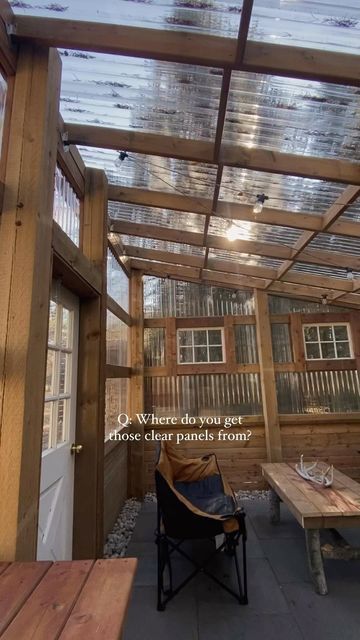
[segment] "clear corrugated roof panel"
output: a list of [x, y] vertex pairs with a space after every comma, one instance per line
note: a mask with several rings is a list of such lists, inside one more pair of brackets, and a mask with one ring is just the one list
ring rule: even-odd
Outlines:
[[[289, 275], [293, 273], [305, 273], [314, 275], [330, 277], [344, 279], [347, 275], [346, 269], [340, 269], [333, 267], [324, 267], [319, 265], [315, 265], [306, 263], [295, 263], [294, 267], [289, 271]], [[284, 278], [286, 281], [286, 276]]]
[[360, 47], [360, 5], [358, 0], [346, 0], [342, 2], [338, 0], [283, 0], [279, 1], [269, 0], [255, 0], [250, 28], [250, 39], [272, 43], [307, 47], [352, 53], [359, 53]]
[[194, 31], [194, 32], [231, 37], [237, 37], [241, 13], [242, 1], [238, 0], [229, 1], [221, 0], [102, 0], [100, 4], [97, 0], [64, 0], [57, 3], [51, 3], [47, 0], [26, 1], [10, 0], [14, 12], [29, 15], [101, 22], [160, 29]]
[[212, 197], [214, 190], [216, 174], [216, 166], [164, 157], [150, 156], [129, 152], [128, 157], [117, 167], [115, 163], [119, 155], [115, 151], [86, 147], [79, 147], [82, 156], [87, 166], [104, 169], [110, 183], [130, 187], [147, 188], [151, 190], [168, 191], [188, 195], [196, 195], [208, 198]]
[[61, 93], [61, 113], [65, 122], [86, 124], [178, 136], [184, 138], [190, 138], [211, 140], [215, 136], [221, 84], [221, 71], [211, 68], [128, 57], [103, 54], [96, 54], [73, 51], [62, 51], [63, 71]]
[[323, 250], [356, 255], [360, 255], [360, 239], [330, 234], [319, 233], [310, 244], [308, 248], [315, 249], [319, 249]]
[[177, 212], [172, 210], [162, 209], [147, 207], [137, 206], [125, 203], [109, 202], [108, 207], [108, 213], [110, 218], [138, 224], [154, 225], [168, 228], [202, 233], [204, 229], [205, 217], [201, 214]]
[[164, 241], [147, 238], [136, 237], [134, 236], [122, 235], [121, 238], [124, 245], [128, 245], [136, 247], [155, 250], [169, 252], [181, 255], [184, 254], [190, 255], [198, 257], [203, 257], [205, 252], [205, 248], [184, 244]]
[[[301, 230], [285, 227], [273, 226], [265, 224], [261, 224], [245, 221], [233, 221], [237, 229], [237, 233], [233, 237], [234, 239], [265, 242], [277, 244], [281, 243], [282, 245], [293, 246], [302, 233]], [[209, 228], [209, 233], [215, 235], [219, 235], [227, 237], [229, 226], [233, 224], [232, 221], [225, 220], [219, 217], [212, 216]], [[229, 249], [231, 246], [231, 242], [229, 239]]]
[[360, 199], [357, 199], [353, 204], [348, 207], [342, 216], [341, 219], [346, 218], [346, 219], [350, 219], [355, 222], [360, 222]]
[[283, 261], [281, 260], [274, 259], [260, 256], [245, 254], [234, 251], [229, 250], [229, 251], [217, 249], [209, 249], [209, 258], [212, 258], [220, 260], [224, 260], [229, 262], [233, 262], [240, 265], [243, 264], [250, 266], [255, 266], [268, 267], [276, 269], [276, 268], [280, 267]]
[[256, 200], [256, 194], [265, 193], [269, 198], [265, 205], [272, 208], [283, 209], [288, 211], [314, 213], [318, 214], [323, 213], [333, 204], [336, 199], [345, 190], [347, 185], [327, 182], [322, 180], [254, 171], [232, 167], [224, 167], [223, 175], [220, 192], [220, 199], [248, 204], [254, 204]]
[[358, 88], [335, 85], [291, 78], [239, 72], [233, 72], [231, 82], [223, 140], [231, 144], [243, 144], [249, 147], [262, 147], [283, 152], [324, 157], [339, 157], [357, 161], [360, 157], [360, 94]]

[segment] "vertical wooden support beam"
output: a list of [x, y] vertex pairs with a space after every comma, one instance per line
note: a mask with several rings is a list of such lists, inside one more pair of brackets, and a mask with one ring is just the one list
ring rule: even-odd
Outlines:
[[51, 271], [52, 218], [57, 139], [57, 130], [61, 73], [61, 62], [56, 50], [25, 45], [19, 49], [18, 67], [15, 80], [6, 171], [4, 200], [0, 228], [0, 423], [1, 427], [0, 454], [0, 560], [33, 560], [36, 556], [43, 411]]
[[177, 366], [177, 340], [176, 319], [175, 317], [171, 317], [166, 319], [165, 336], [165, 363], [167, 370], [167, 376], [176, 376]]
[[235, 335], [234, 320], [233, 316], [224, 316], [224, 332], [225, 344], [226, 364], [229, 371], [233, 371], [236, 364], [236, 352]]
[[303, 335], [302, 322], [302, 318], [300, 313], [291, 313], [290, 316], [290, 332], [291, 336], [292, 350], [295, 366], [295, 371], [305, 371], [305, 352]]
[[104, 171], [87, 168], [85, 176], [85, 190], [83, 220], [83, 252], [102, 273], [102, 291], [99, 297], [81, 300], [80, 311], [77, 426], [76, 435], [78, 443], [83, 445], [83, 451], [76, 457], [75, 472], [74, 511], [74, 534], [73, 557], [77, 559], [102, 557], [103, 535], [104, 475], [104, 435], [105, 401], [106, 333], [106, 308], [107, 304], [106, 283], [107, 225], [107, 181]]
[[255, 300], [256, 326], [259, 357], [261, 387], [267, 452], [267, 459], [271, 462], [277, 462], [282, 460], [281, 435], [279, 422], [277, 398], [274, 365], [273, 360], [270, 317], [268, 303], [268, 296], [266, 292], [259, 290], [254, 290]]
[[144, 450], [144, 425], [136, 418], [136, 414], [141, 414], [144, 410], [144, 346], [143, 335], [144, 331], [143, 308], [143, 288], [142, 275], [141, 271], [133, 270], [130, 277], [130, 312], [132, 320], [132, 325], [130, 329], [131, 339], [131, 356], [132, 376], [130, 382], [130, 416], [132, 421], [131, 430], [134, 434], [140, 434], [139, 440], [130, 441], [128, 451], [128, 496], [142, 499], [144, 495], [145, 485]]
[[356, 367], [360, 376], [360, 311], [352, 311], [350, 314], [350, 322], [351, 336], [353, 351], [353, 355], [355, 359], [356, 363]]

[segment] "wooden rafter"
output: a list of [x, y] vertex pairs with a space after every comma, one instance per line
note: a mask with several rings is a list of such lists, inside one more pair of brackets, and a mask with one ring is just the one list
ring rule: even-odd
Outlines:
[[179, 31], [172, 31], [68, 20], [23, 16], [16, 16], [13, 27], [14, 31], [14, 38], [18, 41], [28, 40], [53, 47], [126, 55], [167, 61], [237, 69], [274, 75], [304, 78], [317, 81], [356, 86], [360, 86], [360, 71], [357, 56], [349, 54], [299, 47], [286, 46], [252, 41], [248, 41], [243, 60], [237, 62], [237, 39]]
[[279, 280], [292, 268], [297, 257], [310, 243], [319, 233], [327, 230], [342, 214], [347, 208], [352, 203], [356, 200], [360, 193], [360, 187], [349, 186], [337, 199], [322, 216], [322, 228], [318, 231], [304, 231], [294, 246], [294, 254], [290, 260], [285, 261], [278, 271], [277, 278]]
[[[125, 130], [89, 125], [65, 123], [64, 127], [67, 134], [69, 143], [101, 148], [114, 149], [121, 149], [138, 153], [213, 164], [214, 152], [214, 143], [201, 140], [190, 140], [173, 136]], [[259, 148], [249, 148], [244, 145], [222, 145], [219, 157], [219, 163], [225, 166], [232, 166], [273, 173], [319, 179], [356, 185], [360, 183], [360, 168], [358, 163], [351, 162], [344, 160], [304, 156]]]
[[[191, 267], [183, 267], [178, 265], [168, 264], [134, 258], [130, 260], [131, 268], [140, 270], [145, 274], [199, 283], [202, 282], [222, 287], [240, 289], [252, 289], [254, 288], [265, 289], [267, 283], [258, 279], [251, 279], [236, 275], [219, 273], [211, 270], [203, 270], [202, 281], [199, 277], [199, 269]], [[284, 282], [274, 282], [268, 290], [277, 295], [288, 295], [306, 299], [319, 301], [324, 294], [325, 290], [318, 287], [292, 284]], [[360, 295], [356, 294], [345, 294], [340, 304], [356, 308], [360, 308]], [[336, 299], [329, 295], [329, 301], [332, 302]]]
[[[269, 267], [263, 267], [213, 258], [209, 258], [207, 266], [208, 270], [236, 276], [245, 276], [267, 280], [269, 285], [276, 279], [277, 270]], [[175, 264], [179, 266], [189, 266], [201, 268], [203, 261], [202, 257], [181, 253], [177, 253], [150, 249], [146, 249], [125, 244], [124, 249], [127, 256], [157, 262]], [[341, 295], [354, 292], [352, 282], [345, 278], [336, 278], [298, 273], [288, 273], [284, 276], [287, 284], [305, 285], [333, 291], [340, 291]], [[336, 297], [335, 293], [331, 294]]]
[[[217, 204], [217, 210], [212, 212], [212, 215], [229, 219], [252, 222], [277, 226], [282, 226], [311, 231], [318, 231], [340, 235], [360, 238], [360, 223], [349, 220], [338, 220], [325, 229], [322, 228], [323, 220], [322, 214], [314, 214], [306, 212], [297, 212], [272, 208], [266, 206], [259, 216], [253, 213], [253, 206], [241, 203], [220, 200]], [[109, 200], [113, 201], [157, 208], [162, 208], [182, 212], [188, 212], [205, 215], [212, 211], [212, 199], [169, 192], [148, 190], [139, 188], [114, 185], [109, 185]]]
[[[151, 225], [120, 221], [112, 218], [111, 223], [114, 232], [122, 234], [148, 238], [203, 247], [203, 233], [185, 231]], [[245, 240], [236, 240], [229, 243], [226, 237], [210, 235], [206, 243], [209, 248], [218, 249], [273, 258], [283, 260], [290, 260], [294, 252], [293, 248], [285, 245]], [[360, 256], [347, 253], [345, 266], [343, 253], [313, 249], [306, 249], [297, 255], [296, 260], [300, 262], [343, 268], [347, 266], [355, 270], [360, 270]]]

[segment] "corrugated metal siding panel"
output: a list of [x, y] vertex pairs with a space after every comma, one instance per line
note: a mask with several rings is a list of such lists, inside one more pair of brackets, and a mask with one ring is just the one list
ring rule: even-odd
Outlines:
[[164, 328], [144, 328], [144, 361], [145, 367], [149, 367], [164, 366], [165, 362], [165, 332]]
[[256, 329], [255, 325], [235, 325], [234, 329], [235, 339], [236, 360], [238, 363], [251, 364], [258, 363], [258, 353], [256, 337]]
[[277, 393], [278, 397], [279, 413], [285, 414], [310, 413], [308, 414], [349, 412], [360, 411], [360, 385], [357, 371], [321, 371], [317, 372], [292, 373], [294, 372], [276, 373]]
[[287, 363], [293, 361], [291, 340], [290, 336], [289, 325], [287, 324], [276, 324], [271, 324], [272, 340], [273, 358], [275, 363]]

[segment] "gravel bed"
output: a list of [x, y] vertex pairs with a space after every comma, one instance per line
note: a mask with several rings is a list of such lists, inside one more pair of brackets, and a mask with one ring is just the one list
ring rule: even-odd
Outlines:
[[[104, 558], [116, 558], [125, 556], [127, 547], [131, 539], [135, 526], [137, 517], [141, 509], [142, 503], [134, 498], [126, 500], [126, 501], [113, 527], [112, 531], [108, 534], [104, 548]], [[239, 502], [250, 500], [263, 500], [268, 498], [268, 491], [260, 490], [255, 491], [245, 490], [235, 491], [235, 496]], [[144, 503], [156, 502], [156, 497], [155, 493], [149, 492], [144, 496]]]

